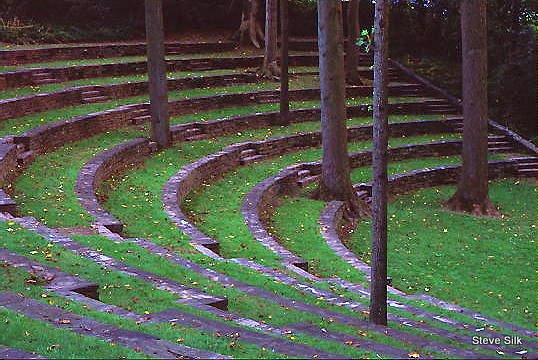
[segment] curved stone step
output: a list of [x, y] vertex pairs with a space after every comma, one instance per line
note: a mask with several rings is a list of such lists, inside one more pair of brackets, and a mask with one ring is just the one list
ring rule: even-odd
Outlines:
[[108, 342], [112, 342], [145, 354], [149, 356], [158, 358], [175, 359], [179, 357], [210, 359], [214, 359], [229, 358], [229, 357], [214, 353], [168, 342], [147, 334], [122, 329], [101, 323], [89, 318], [77, 315], [53, 306], [47, 305], [38, 301], [21, 297], [17, 294], [2, 292], [0, 295], [0, 307], [17, 312], [31, 318], [46, 322], [50, 325], [65, 329], [78, 334], [86, 336], [90, 336], [102, 339]]

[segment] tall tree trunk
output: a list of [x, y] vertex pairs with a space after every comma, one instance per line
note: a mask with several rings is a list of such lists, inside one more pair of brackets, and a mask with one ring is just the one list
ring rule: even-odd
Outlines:
[[335, 200], [345, 201], [349, 204], [348, 208], [352, 214], [362, 214], [367, 213], [367, 206], [363, 203], [359, 203], [351, 182], [349, 165], [345, 98], [344, 44], [342, 22], [342, 6], [341, 1], [318, 0], [318, 33], [321, 99], [321, 126], [323, 155], [320, 185], [313, 197], [326, 201]]
[[281, 65], [280, 88], [281, 86], [280, 95], [280, 123], [285, 125], [289, 123], [289, 50], [289, 23], [288, 0], [280, 0], [281, 26]]
[[162, 148], [169, 146], [170, 142], [170, 131], [168, 105], [167, 72], [165, 57], [163, 11], [162, 0], [145, 0], [146, 22], [147, 52], [147, 59], [150, 99], [150, 104], [152, 119], [151, 125], [152, 131], [152, 139]]
[[471, 213], [475, 215], [496, 216], [498, 212], [489, 200], [488, 191], [488, 111], [487, 88], [487, 47], [486, 0], [466, 0], [461, 3], [462, 48], [463, 98], [464, 131], [463, 136], [463, 167], [457, 191], [448, 202], [448, 208], [455, 211]]
[[238, 39], [240, 44], [243, 45], [248, 41], [256, 47], [261, 48], [260, 42], [264, 40], [264, 34], [259, 19], [259, 14], [261, 7], [261, 0], [243, 0], [242, 18], [240, 26], [232, 38]]
[[374, 37], [374, 91], [373, 114], [374, 119], [373, 132], [373, 157], [372, 224], [371, 287], [370, 310], [369, 318], [372, 323], [382, 325], [387, 325], [387, 212], [388, 190], [387, 161], [388, 133], [388, 56], [389, 10], [390, 0], [377, 0], [375, 4]]
[[359, 4], [360, 0], [350, 0], [349, 2], [347, 14], [348, 32], [348, 36], [346, 50], [345, 67], [346, 65], [346, 80], [348, 84], [355, 85], [361, 85], [362, 83], [359, 77], [358, 64], [359, 66], [359, 52], [360, 48], [357, 44], [357, 40], [360, 32], [359, 19]]
[[279, 78], [280, 72], [277, 61], [278, 43], [278, 0], [266, 0], [265, 43], [264, 63], [261, 72], [261, 76], [268, 78]]

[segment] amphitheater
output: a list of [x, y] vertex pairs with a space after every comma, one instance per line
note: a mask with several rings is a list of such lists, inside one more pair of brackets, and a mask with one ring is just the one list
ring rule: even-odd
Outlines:
[[[512, 281], [528, 292], [534, 280], [523, 275], [532, 267], [535, 184], [538, 166], [535, 146], [492, 120], [489, 126], [491, 196], [507, 216], [500, 219], [476, 219], [443, 211], [439, 204], [452, 194], [461, 165], [462, 119], [459, 101], [397, 62], [391, 62], [390, 105], [390, 158], [391, 230], [396, 234], [391, 242], [389, 327], [368, 323], [369, 271], [369, 219], [348, 225], [339, 202], [324, 203], [307, 197], [319, 178], [321, 152], [318, 63], [315, 39], [292, 39], [290, 43], [291, 87], [291, 123], [283, 127], [278, 117], [279, 84], [259, 79], [255, 72], [263, 60], [263, 53], [237, 50], [232, 43], [166, 43], [173, 146], [160, 152], [149, 138], [149, 111], [144, 44], [130, 43], [31, 48], [17, 47], [0, 51], [0, 268], [1, 358], [89, 358], [93, 357], [176, 358], [536, 358], [533, 300], [510, 292]], [[371, 194], [371, 86], [347, 86], [348, 136], [353, 181], [359, 196], [369, 201]], [[360, 76], [369, 84], [371, 58], [360, 54]], [[506, 232], [503, 246], [488, 237], [492, 228]], [[517, 295], [530, 302], [519, 312], [509, 307]], [[453, 235], [452, 222], [465, 225], [466, 240]], [[518, 341], [487, 342], [476, 339], [508, 338]], [[476, 259], [465, 264], [459, 261], [466, 254]], [[494, 289], [487, 283], [498, 279]]]

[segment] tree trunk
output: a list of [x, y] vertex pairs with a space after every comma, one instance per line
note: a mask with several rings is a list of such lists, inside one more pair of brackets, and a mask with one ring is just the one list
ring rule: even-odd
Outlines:
[[278, 0], [266, 0], [266, 11], [265, 34], [265, 44], [264, 63], [261, 72], [261, 76], [268, 78], [278, 78], [280, 75], [280, 70], [277, 63], [278, 39]]
[[387, 163], [388, 131], [388, 54], [389, 10], [390, 0], [377, 0], [375, 4], [374, 37], [374, 84], [373, 115], [374, 119], [373, 132], [373, 166], [372, 211], [372, 235], [371, 276], [370, 321], [375, 324], [382, 325], [387, 325], [387, 214], [388, 188]]
[[489, 200], [488, 191], [488, 111], [487, 88], [487, 51], [486, 0], [468, 0], [461, 3], [462, 50], [463, 62], [462, 66], [463, 80], [463, 113], [464, 117], [463, 148], [463, 167], [457, 191], [447, 204], [449, 209], [454, 211], [465, 212], [481, 216], [497, 216], [498, 212]]
[[354, 213], [366, 213], [367, 206], [363, 203], [359, 203], [351, 182], [347, 143], [347, 136], [345, 94], [344, 47], [342, 21], [342, 5], [340, 1], [318, 0], [318, 33], [321, 99], [321, 126], [323, 155], [320, 185], [313, 197], [326, 201], [337, 200], [348, 202], [350, 211]]
[[151, 123], [152, 133], [152, 139], [162, 148], [169, 146], [170, 142], [170, 131], [168, 105], [167, 72], [165, 57], [164, 35], [163, 14], [162, 0], [145, 0], [146, 22], [147, 52], [147, 61], [150, 97], [150, 104], [152, 119]]
[[264, 34], [259, 19], [259, 14], [261, 6], [261, 0], [243, 0], [243, 6], [241, 24], [239, 28], [234, 35], [233, 38], [238, 39], [240, 44], [243, 45], [247, 42], [247, 38], [256, 48], [261, 48], [260, 44], [264, 38]]
[[289, 23], [288, 0], [280, 0], [281, 20], [281, 65], [280, 88], [281, 86], [280, 95], [280, 122], [283, 126], [289, 124], [289, 58]]
[[359, 22], [359, 4], [360, 0], [350, 0], [349, 2], [347, 15], [348, 29], [348, 36], [345, 62], [346, 60], [346, 80], [349, 85], [362, 85], [362, 81], [360, 80], [358, 68], [359, 62], [359, 52], [360, 48], [357, 44], [357, 40], [359, 36], [360, 29]]

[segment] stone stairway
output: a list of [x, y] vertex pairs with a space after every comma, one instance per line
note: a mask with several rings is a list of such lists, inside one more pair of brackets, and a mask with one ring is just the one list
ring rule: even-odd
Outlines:
[[37, 85], [43, 85], [55, 83], [59, 82], [51, 72], [45, 70], [41, 70], [37, 70], [32, 72], [32, 79], [34, 84]]

